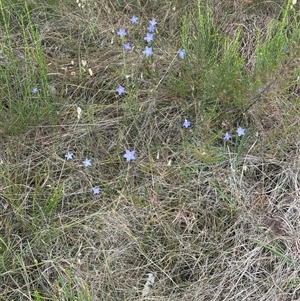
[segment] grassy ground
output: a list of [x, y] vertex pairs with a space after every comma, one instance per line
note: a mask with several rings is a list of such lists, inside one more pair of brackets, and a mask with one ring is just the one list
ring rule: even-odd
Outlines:
[[[292, 6], [292, 1], [237, 0], [135, 1], [69, 0], [1, 0], [0, 5], [0, 249], [0, 300], [114, 300], [187, 300], [300, 300], [299, 233], [300, 229], [299, 152], [300, 130], [299, 46], [300, 38], [299, 5]], [[154, 41], [144, 41], [149, 23], [155, 17]], [[135, 151], [133, 160], [126, 161], [125, 151]], [[148, 57], [142, 52], [152, 46], [153, 54]], [[139, 21], [133, 25], [130, 19], [135, 14]], [[121, 27], [127, 31], [125, 36], [119, 36]], [[124, 43], [130, 43], [132, 50], [124, 49]], [[126, 92], [116, 92], [121, 85]]]

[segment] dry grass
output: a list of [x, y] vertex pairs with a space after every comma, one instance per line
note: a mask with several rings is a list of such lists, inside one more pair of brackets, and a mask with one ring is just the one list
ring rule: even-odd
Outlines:
[[[299, 124], [298, 49], [295, 36], [286, 56], [263, 71], [256, 69], [257, 30], [261, 30], [261, 44], [267, 40], [271, 21], [278, 25], [285, 5], [282, 1], [208, 1], [218, 33], [234, 39], [238, 29], [242, 29], [239, 54], [245, 61], [243, 72], [245, 78], [235, 85], [241, 96], [233, 95], [234, 85], [218, 94], [220, 110], [215, 111], [201, 102], [204, 84], [197, 82], [199, 65], [193, 55], [189, 55], [190, 64], [178, 60], [176, 54], [181, 45], [181, 15], [189, 16], [196, 7], [193, 1], [173, 1], [167, 4], [160, 1], [98, 1], [87, 1], [84, 9], [79, 8], [75, 1], [60, 1], [38, 5], [33, 0], [29, 7], [31, 18], [38, 30], [47, 69], [47, 77], [53, 109], [44, 121], [21, 132], [1, 131], [0, 156], [4, 161], [0, 166], [0, 280], [1, 300], [187, 300], [296, 300], [300, 299], [299, 266], [299, 223], [300, 217], [299, 194]], [[156, 17], [159, 23], [154, 42], [155, 58], [147, 60], [141, 55], [143, 31], [151, 17]], [[16, 24], [10, 34], [19, 64], [24, 60], [23, 41]], [[121, 27], [128, 29], [128, 38], [135, 48], [124, 57], [121, 40], [115, 33]], [[246, 127], [246, 137], [224, 143], [221, 135], [227, 131], [234, 132], [239, 125]], [[142, 290], [149, 272], [155, 274], [155, 282], [148, 296], [142, 298]], [[123, 157], [125, 149], [136, 150], [136, 160], [126, 163]], [[126, 95], [118, 98], [115, 91], [118, 84], [126, 85]], [[135, 27], [128, 24], [132, 14], [138, 15], [141, 23]], [[181, 127], [185, 117], [192, 121], [192, 128], [186, 129]], [[83, 168], [82, 161], [87, 157], [92, 159], [91, 168]], [[74, 160], [66, 161], [64, 156], [67, 151], [74, 151]], [[221, 114], [223, 107], [232, 99], [232, 105], [226, 114]], [[92, 195], [91, 188], [101, 186], [101, 195]], [[79, 121], [76, 112], [78, 105], [83, 112]], [[9, 122], [3, 119], [0, 123], [5, 129]], [[257, 92], [258, 85], [266, 89], [261, 94]], [[215, 121], [215, 112], [220, 113], [220, 119]], [[12, 20], [15, 12], [9, 5]], [[87, 66], [82, 66], [82, 60], [87, 60]], [[1, 67], [8, 67], [1, 60]], [[125, 74], [131, 74], [127, 82]], [[197, 32], [193, 26], [190, 33]], [[2, 90], [0, 97], [6, 99]], [[94, 73], [91, 77], [88, 68]]]

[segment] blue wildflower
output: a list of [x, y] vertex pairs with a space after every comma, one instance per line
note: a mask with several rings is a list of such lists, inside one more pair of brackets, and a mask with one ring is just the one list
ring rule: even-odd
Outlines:
[[99, 186], [95, 186], [97, 187], [93, 187], [92, 190], [92, 191], [94, 195], [99, 194], [101, 190]]
[[245, 129], [241, 127], [238, 127], [237, 132], [238, 136], [242, 136], [245, 135]]
[[155, 30], [155, 26], [154, 26], [150, 24], [147, 28], [148, 32], [153, 33]]
[[146, 40], [149, 44], [152, 40], [153, 42], [153, 33], [149, 33], [149, 31], [144, 38], [144, 40]]
[[153, 18], [150, 22], [149, 20], [149, 24], [153, 26], [156, 26], [157, 22], [155, 18]]
[[35, 86], [32, 90], [33, 95], [34, 94], [37, 94], [38, 92], [38, 88], [36, 87]]
[[150, 47], [146, 46], [145, 51], [144, 49], [143, 53], [147, 58], [152, 55], [153, 55], [152, 47]]
[[82, 162], [85, 167], [88, 167], [92, 165], [91, 162], [91, 160], [87, 158], [86, 157], [84, 161], [82, 161]]
[[135, 151], [133, 151], [135, 150], [131, 151], [127, 149], [126, 148], [125, 154], [122, 156], [127, 159], [125, 160], [128, 162], [135, 159]]
[[138, 21], [138, 17], [134, 15], [133, 15], [130, 20], [132, 24], [136, 24]]
[[121, 85], [120, 84], [116, 90], [118, 93], [118, 95], [120, 95], [124, 94], [125, 90], [125, 87]]
[[185, 120], [183, 123], [183, 127], [187, 128], [190, 127], [191, 123], [191, 122], [186, 119]]
[[126, 35], [126, 30], [124, 28], [120, 28], [117, 33], [120, 37], [122, 37]]
[[66, 160], [70, 160], [73, 159], [73, 155], [75, 155], [71, 152], [67, 152], [65, 155]]
[[130, 43], [127, 43], [123, 44], [125, 50], [132, 50], [132, 47]]
[[228, 141], [229, 140], [233, 137], [227, 132], [224, 134], [224, 140]]
[[184, 49], [180, 49], [178, 52], [178, 54], [179, 58], [184, 59], [186, 55], [186, 53]]

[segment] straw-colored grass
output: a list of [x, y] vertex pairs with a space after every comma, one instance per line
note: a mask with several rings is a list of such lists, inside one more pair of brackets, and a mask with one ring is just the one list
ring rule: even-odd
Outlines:
[[[15, 1], [1, 0], [0, 5], [0, 235], [0, 300], [79, 300], [126, 300], [185, 301], [220, 300], [296, 300], [300, 299], [299, 232], [300, 207], [299, 202], [300, 131], [299, 122], [299, 4], [292, 6], [292, 1], [233, 0], [181, 1], [61, 1]], [[143, 40], [152, 17], [158, 20], [152, 44], [154, 55], [147, 58], [142, 54], [147, 43]], [[135, 151], [135, 159], [127, 163], [123, 156], [126, 149]], [[119, 28], [126, 28], [127, 34], [124, 39], [117, 35]], [[126, 52], [122, 46], [126, 39], [134, 48]], [[119, 84], [125, 87], [125, 93], [119, 96], [116, 90]], [[178, 56], [179, 49], [185, 49], [186, 57], [182, 60]], [[133, 14], [139, 17], [137, 25], [129, 22]], [[245, 135], [237, 136], [237, 127], [245, 128]], [[91, 167], [83, 167], [84, 158], [91, 159]], [[74, 153], [71, 161], [64, 158], [67, 152]], [[99, 186], [101, 193], [94, 195], [92, 188]], [[191, 122], [190, 128], [182, 126], [185, 119]], [[233, 136], [227, 141], [223, 138], [226, 132]]]

